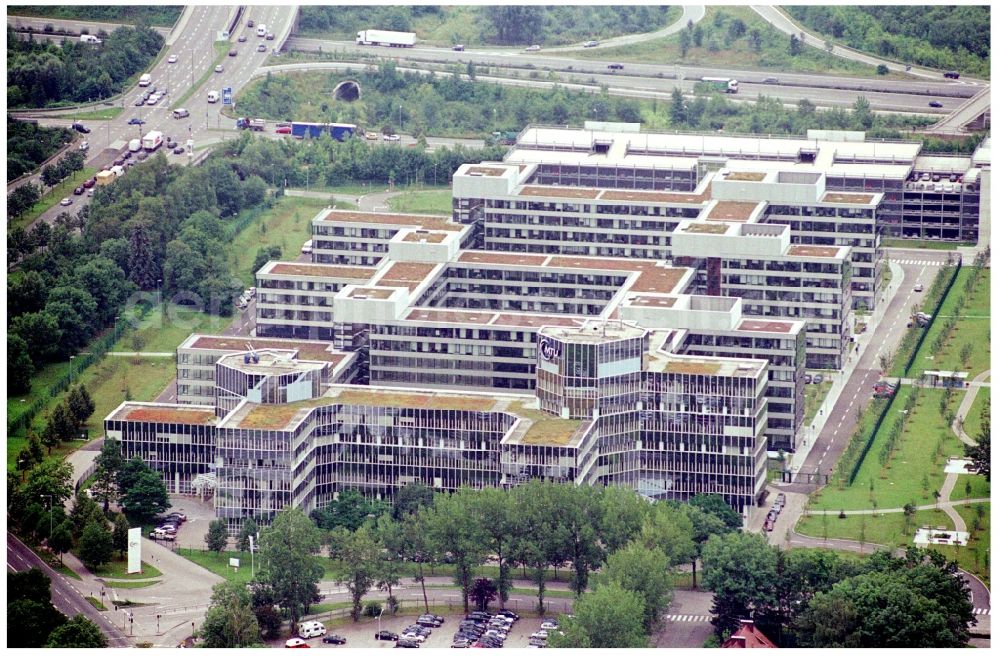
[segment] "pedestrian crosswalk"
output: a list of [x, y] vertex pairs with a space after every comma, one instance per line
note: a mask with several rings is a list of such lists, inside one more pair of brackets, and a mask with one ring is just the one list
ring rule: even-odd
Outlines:
[[976, 615], [990, 615], [990, 609], [988, 608], [974, 608], [972, 612]]
[[670, 621], [679, 622], [692, 622], [707, 623], [711, 621], [712, 617], [709, 615], [667, 615], [666, 619]]
[[907, 265], [932, 266], [943, 266], [947, 264], [947, 261], [943, 260], [929, 260], [931, 261], [924, 260], [904, 259], [890, 258], [890, 261], [898, 264]]

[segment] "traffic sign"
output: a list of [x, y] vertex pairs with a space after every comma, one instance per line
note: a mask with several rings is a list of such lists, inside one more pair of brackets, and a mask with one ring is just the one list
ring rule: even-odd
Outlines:
[[223, 105], [232, 105], [232, 87], [224, 87], [222, 90], [222, 95]]

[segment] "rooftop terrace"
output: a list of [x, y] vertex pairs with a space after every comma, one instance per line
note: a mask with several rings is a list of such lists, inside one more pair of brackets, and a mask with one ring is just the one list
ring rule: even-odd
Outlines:
[[214, 426], [218, 420], [214, 413], [214, 409], [201, 406], [186, 408], [166, 405], [126, 404], [109, 418], [113, 420], [143, 422]]
[[578, 199], [597, 199], [600, 194], [600, 190], [594, 189], [580, 188], [564, 186], [525, 186], [520, 190], [519, 195], [524, 196], [565, 198]]
[[820, 202], [829, 203], [843, 203], [868, 205], [873, 203], [875, 196], [872, 194], [856, 193], [834, 192], [826, 192]]
[[792, 245], [788, 251], [788, 255], [793, 256], [798, 256], [818, 258], [836, 258], [842, 247], [829, 247], [805, 245]]
[[735, 222], [743, 222], [748, 221], [759, 204], [759, 202], [718, 201], [711, 210], [707, 217], [708, 220], [726, 221]]
[[392, 287], [405, 286], [412, 290], [425, 280], [438, 265], [433, 263], [407, 262], [395, 262], [390, 267], [377, 281], [377, 285]]
[[303, 276], [331, 278], [340, 278], [356, 280], [368, 280], [376, 273], [376, 268], [342, 266], [334, 265], [284, 262], [276, 262], [268, 269], [262, 270], [263, 274]]
[[450, 217], [442, 216], [368, 212], [345, 210], [326, 209], [315, 220], [326, 222], [357, 223], [387, 225], [410, 226], [432, 230], [457, 231], [463, 230], [465, 226], [451, 222]]
[[280, 350], [297, 349], [299, 358], [305, 360], [314, 360], [338, 363], [350, 354], [334, 351], [331, 343], [317, 341], [268, 339], [234, 336], [230, 337], [220, 336], [192, 335], [179, 349], [213, 350], [215, 351], [242, 352], [246, 351], [248, 342], [254, 349], [276, 349]]
[[737, 330], [774, 333], [790, 333], [795, 323], [784, 321], [772, 321], [745, 319], [737, 326]]

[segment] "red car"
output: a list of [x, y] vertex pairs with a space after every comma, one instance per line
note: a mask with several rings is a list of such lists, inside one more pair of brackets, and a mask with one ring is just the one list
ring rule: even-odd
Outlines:
[[91, 178], [84, 182], [83, 185], [84, 188], [89, 189], [95, 186], [96, 182], [95, 178]]
[[276, 129], [276, 134], [290, 134], [291, 132], [291, 127], [280, 127]]

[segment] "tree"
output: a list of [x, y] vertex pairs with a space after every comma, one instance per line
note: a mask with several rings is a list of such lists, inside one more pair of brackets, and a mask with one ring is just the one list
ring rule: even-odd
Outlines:
[[382, 546], [371, 528], [365, 525], [352, 532], [343, 527], [339, 527], [332, 532], [331, 539], [330, 557], [340, 561], [341, 567], [338, 574], [337, 582], [346, 586], [351, 596], [353, 621], [359, 621], [362, 609], [362, 598], [375, 583], [377, 578]]
[[643, 626], [645, 611], [642, 599], [637, 593], [626, 590], [615, 582], [605, 585], [599, 585], [594, 592], [583, 595], [574, 605], [573, 618], [563, 617], [560, 622], [562, 634], [556, 633], [549, 636], [548, 643], [551, 648], [589, 648], [604, 649], [627, 648], [643, 648], [648, 646], [648, 639]]
[[694, 526], [692, 520], [680, 505], [668, 503], [657, 503], [652, 507], [653, 511], [642, 527], [638, 538], [646, 548], [660, 550], [666, 558], [670, 567], [695, 560], [698, 551], [694, 541]]
[[250, 274], [255, 275], [268, 261], [275, 260], [282, 258], [282, 250], [281, 246], [273, 245], [258, 248], [254, 261], [251, 267]]
[[556, 519], [558, 513], [554, 497], [555, 484], [532, 479], [526, 484], [515, 488], [515, 515], [520, 525], [517, 532], [519, 537], [514, 546], [513, 559], [531, 570], [530, 576], [538, 590], [538, 612], [544, 612], [544, 597], [548, 565], [556, 566], [565, 560], [563, 547], [564, 537], [563, 527], [559, 525]]
[[17, 334], [9, 332], [7, 338], [8, 349], [7, 354], [7, 363], [9, 394], [22, 394], [30, 391], [34, 369], [27, 342]]
[[916, 506], [911, 502], [908, 503], [903, 506], [904, 523], [903, 532], [904, 534], [909, 532], [909, 527], [916, 513]]
[[128, 549], [128, 532], [131, 527], [125, 515], [121, 513], [117, 513], [114, 517], [113, 522], [112, 539], [114, 547], [118, 552], [123, 559]]
[[79, 427], [75, 417], [70, 410], [67, 403], [63, 401], [56, 406], [49, 418], [43, 433], [43, 442], [49, 447], [50, 453], [52, 446], [58, 445], [61, 441], [73, 439], [76, 435]]
[[878, 359], [879, 365], [882, 372], [888, 371], [891, 364], [891, 358], [888, 353], [883, 352], [879, 354]]
[[697, 507], [706, 512], [720, 518], [729, 530], [740, 530], [742, 527], [742, 519], [739, 514], [727, 503], [721, 495], [715, 494], [699, 494], [690, 498], [688, 502], [691, 506]]
[[[56, 609], [47, 598], [45, 602], [21, 599], [14, 600], [8, 598], [7, 611], [7, 627], [16, 627], [16, 630], [8, 630], [7, 641], [7, 648], [38, 648], [44, 646], [48, 638], [54, 630], [66, 621], [65, 616]], [[15, 588], [8, 586], [8, 595]]]
[[391, 513], [394, 520], [401, 521], [408, 516], [415, 515], [420, 508], [430, 506], [433, 502], [435, 492], [421, 481], [409, 482], [399, 489], [393, 500]]
[[468, 602], [472, 587], [474, 569], [484, 561], [486, 550], [486, 536], [480, 523], [474, 515], [475, 499], [476, 491], [466, 488], [462, 488], [453, 493], [436, 495], [432, 506], [425, 512], [421, 511], [421, 522], [425, 528], [428, 540], [436, 552], [450, 554], [455, 567], [455, 582], [461, 588], [464, 610], [468, 612]]
[[276, 604], [289, 612], [294, 627], [304, 611], [318, 594], [317, 584], [323, 573], [322, 566], [312, 558], [320, 549], [320, 533], [306, 515], [298, 509], [290, 508], [278, 513], [270, 526], [261, 532], [260, 558], [264, 563], [257, 580], [271, 588]]
[[879, 75], [887, 75], [889, 72], [889, 67], [884, 64], [879, 64], [876, 69], [876, 73]]
[[558, 485], [553, 487], [555, 506], [561, 511], [556, 519], [560, 533], [566, 537], [564, 542], [565, 556], [564, 560], [569, 560], [573, 568], [573, 576], [570, 582], [570, 588], [579, 596], [586, 590], [590, 571], [597, 569], [603, 561], [604, 554], [598, 540], [597, 527], [600, 521], [599, 490], [589, 486]]
[[604, 568], [602, 580], [618, 583], [624, 590], [635, 592], [644, 602], [643, 624], [647, 633], [651, 632], [659, 622], [660, 615], [669, 605], [672, 599], [673, 584], [671, 578], [670, 563], [664, 553], [657, 549], [650, 549], [642, 542], [632, 542], [610, 555]]
[[862, 96], [858, 96], [852, 108], [853, 113], [853, 117], [857, 125], [866, 130], [870, 129], [874, 123], [874, 114], [871, 109], [870, 104], [867, 99]]
[[110, 502], [118, 498], [118, 488], [116, 482], [119, 472], [124, 462], [122, 458], [118, 441], [108, 436], [104, 441], [99, 454], [95, 461], [95, 478], [92, 484], [91, 489], [95, 499], [102, 503], [105, 513], [109, 510]]
[[703, 42], [704, 31], [701, 25], [697, 25], [691, 32], [692, 40], [693, 44], [697, 47], [701, 47]]
[[387, 592], [387, 604], [390, 614], [395, 614], [398, 604], [392, 593], [392, 588], [399, 585], [401, 569], [401, 562], [404, 537], [403, 526], [386, 514], [379, 517], [374, 526], [374, 533], [381, 547], [376, 565], [376, 584], [379, 589]]
[[793, 34], [790, 38], [789, 47], [789, 54], [792, 56], [796, 56], [800, 54], [802, 50], [802, 45], [800, 40], [797, 36]]
[[210, 605], [205, 615], [205, 620], [198, 632], [199, 637], [203, 639], [203, 646], [209, 648], [237, 648], [261, 645], [261, 629], [251, 603], [251, 596], [244, 584], [233, 581], [226, 581], [216, 584], [213, 588]]
[[675, 127], [679, 127], [685, 124], [687, 114], [685, 102], [683, 94], [679, 88], [675, 87], [671, 96], [671, 102], [669, 110], [669, 114], [671, 125]]
[[750, 30], [747, 36], [747, 40], [754, 52], [759, 53], [761, 52], [763, 45], [763, 38], [761, 33], [757, 28]]
[[423, 568], [425, 563], [434, 564], [439, 559], [439, 555], [433, 548], [432, 542], [427, 538], [423, 523], [422, 515], [426, 515], [426, 507], [422, 507], [416, 514], [407, 516], [403, 521], [400, 548], [400, 557], [407, 561], [416, 563], [417, 569], [415, 580], [420, 583], [425, 605], [425, 612], [429, 612], [429, 604], [426, 591], [424, 572]]
[[651, 512], [652, 506], [632, 490], [621, 486], [609, 486], [602, 489], [600, 498], [601, 512], [600, 534], [602, 543], [609, 553], [620, 549], [638, 535]]
[[72, 526], [68, 519], [61, 522], [54, 528], [51, 536], [47, 541], [48, 546], [52, 551], [60, 556], [60, 563], [62, 563], [62, 555], [70, 550], [73, 545]]
[[961, 347], [960, 353], [960, 359], [962, 363], [963, 367], [967, 367], [970, 359], [973, 352], [973, 347], [971, 343], [967, 342]]
[[260, 628], [262, 638], [269, 640], [279, 636], [283, 623], [283, 619], [275, 606], [277, 602], [273, 590], [270, 586], [255, 579], [249, 586], [251, 597], [251, 605]]
[[473, 511], [482, 527], [489, 545], [496, 558], [499, 571], [498, 576], [494, 581], [496, 590], [502, 603], [506, 603], [512, 583], [510, 572], [510, 561], [513, 545], [518, 539], [517, 531], [519, 524], [514, 516], [514, 496], [506, 490], [488, 487], [480, 490], [475, 494]]
[[208, 530], [204, 538], [209, 551], [220, 553], [225, 550], [228, 542], [228, 529], [225, 520], [219, 519], [212, 521], [209, 525]]
[[122, 501], [122, 507], [127, 515], [140, 523], [150, 520], [155, 516], [164, 512], [170, 505], [166, 487], [160, 475], [154, 471], [148, 469], [139, 474], [136, 480], [124, 494]]
[[107, 646], [107, 640], [98, 626], [83, 615], [77, 615], [72, 619], [58, 627], [50, 634], [45, 644], [45, 648], [103, 648]]
[[33, 362], [37, 363], [51, 358], [56, 354], [62, 335], [55, 316], [43, 311], [22, 314], [14, 317], [9, 324], [10, 332], [20, 337], [27, 345], [27, 350]]
[[681, 31], [679, 38], [679, 49], [681, 58], [685, 58], [691, 46], [691, 37], [687, 31]]
[[98, 568], [112, 560], [114, 547], [112, 535], [107, 529], [106, 523], [90, 522], [85, 528], [79, 543], [79, 555], [82, 562], [91, 570]]
[[244, 552], [250, 551], [251, 547], [250, 542], [251, 535], [256, 542], [259, 529], [258, 525], [253, 518], [249, 518], [244, 521], [238, 537], [237, 546], [237, 550]]
[[386, 502], [366, 498], [353, 488], [340, 492], [337, 499], [332, 502], [324, 509], [318, 509], [310, 515], [320, 528], [330, 530], [343, 526], [352, 532], [363, 524], [369, 515], [377, 517], [390, 509]]
[[485, 611], [488, 606], [497, 596], [498, 592], [497, 587], [495, 582], [487, 578], [478, 578], [474, 580], [470, 596], [475, 604], [477, 610], [481, 611]]
[[777, 577], [777, 550], [769, 545], [761, 534], [731, 533], [723, 536], [713, 536], [707, 542], [702, 552], [703, 570], [703, 583], [714, 593], [713, 604], [713, 621], [718, 635], [736, 630], [741, 619], [749, 617], [751, 610], [773, 607], [775, 602], [774, 583]]
[[990, 398], [988, 397], [980, 414], [981, 426], [979, 434], [974, 445], [965, 445], [964, 450], [966, 457], [972, 461], [971, 469], [977, 473], [983, 475], [988, 482], [990, 478]]
[[11, 217], [16, 218], [20, 216], [32, 208], [41, 196], [41, 189], [35, 183], [26, 183], [15, 189], [8, 197], [8, 211]]

